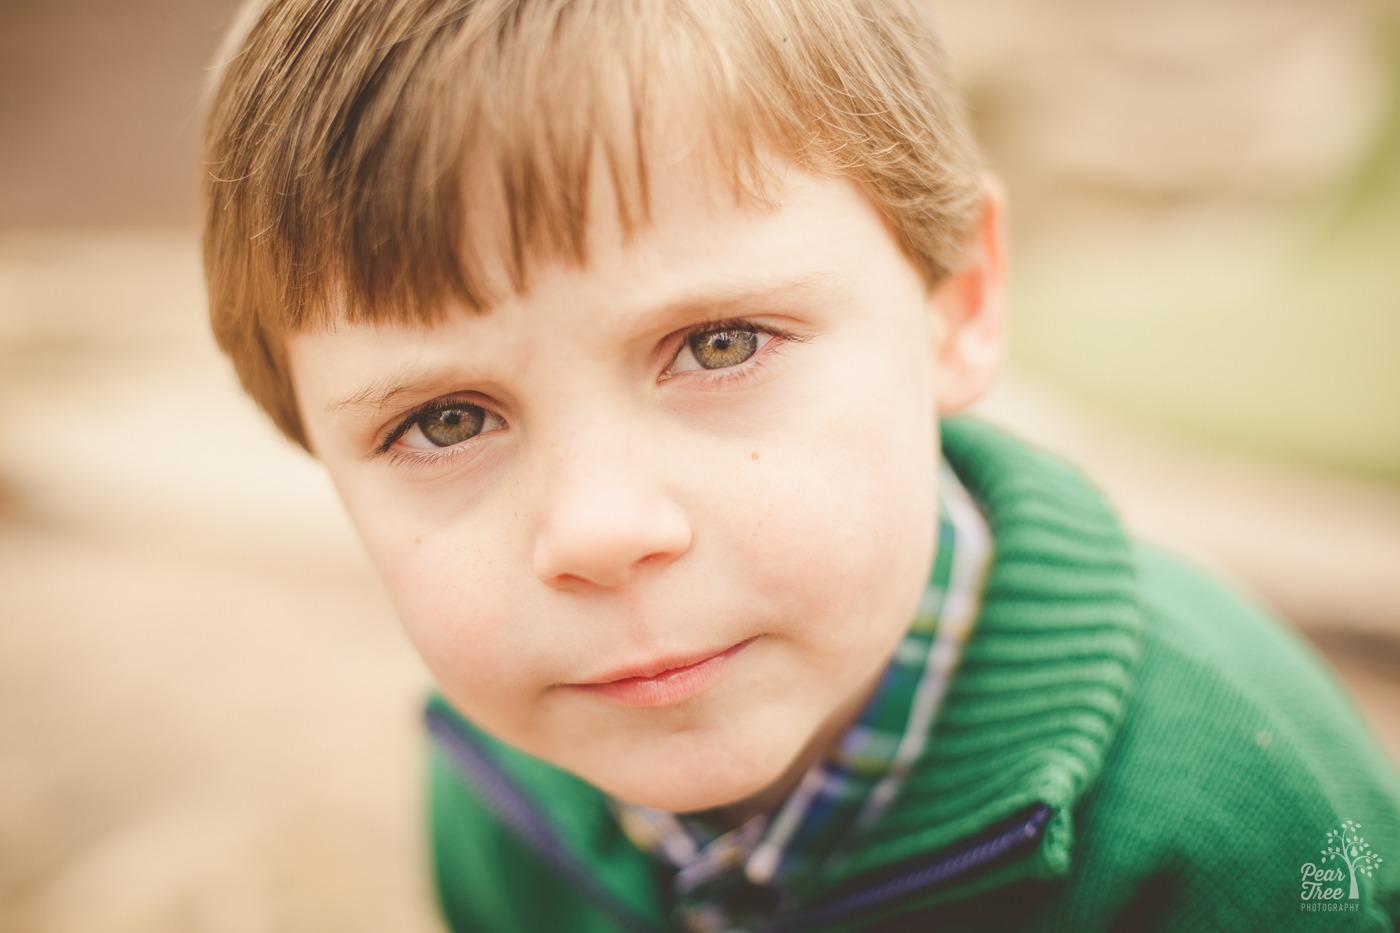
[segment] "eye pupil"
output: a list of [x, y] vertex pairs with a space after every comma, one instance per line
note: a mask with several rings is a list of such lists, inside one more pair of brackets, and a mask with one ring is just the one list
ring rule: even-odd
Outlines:
[[426, 413], [419, 418], [417, 424], [423, 435], [433, 444], [440, 447], [452, 446], [470, 439], [480, 433], [484, 423], [485, 411], [478, 406], [459, 406]]
[[696, 334], [689, 339], [690, 348], [697, 362], [705, 369], [717, 369], [735, 366], [749, 359], [758, 350], [758, 334], [752, 330], [730, 328]]

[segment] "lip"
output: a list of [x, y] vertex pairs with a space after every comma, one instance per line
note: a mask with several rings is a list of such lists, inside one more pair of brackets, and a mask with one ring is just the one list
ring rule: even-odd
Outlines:
[[750, 638], [719, 651], [707, 654], [660, 659], [612, 672], [593, 681], [566, 684], [570, 688], [631, 707], [660, 707], [678, 704], [704, 693], [723, 676], [732, 661], [756, 639]]

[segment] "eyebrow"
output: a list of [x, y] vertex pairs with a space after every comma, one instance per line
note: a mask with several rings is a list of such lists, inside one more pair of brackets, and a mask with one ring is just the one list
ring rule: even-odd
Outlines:
[[[759, 307], [775, 304], [807, 292], [831, 278], [829, 272], [818, 270], [790, 278], [747, 286], [721, 286], [704, 288], [668, 301], [654, 309], [639, 312], [635, 317], [646, 320], [648, 329], [670, 329], [677, 322], [693, 317], [700, 311], [710, 312], [710, 319], [716, 322], [750, 313]], [[375, 379], [351, 394], [327, 404], [326, 411], [332, 413], [346, 411], [370, 413], [381, 411], [403, 397], [415, 397], [447, 381], [450, 374], [444, 370], [429, 368], [414, 368]]]
[[721, 320], [785, 301], [808, 292], [831, 278], [831, 274], [822, 269], [797, 276], [748, 285], [744, 284], [707, 287], [668, 301], [656, 308], [638, 313], [636, 317], [645, 319], [648, 327], [669, 327], [702, 311], [709, 311], [713, 320]]
[[394, 374], [372, 381], [352, 394], [327, 404], [326, 412], [355, 411], [376, 411], [386, 408], [402, 397], [418, 394], [423, 388], [441, 381], [442, 374], [426, 370], [414, 370]]

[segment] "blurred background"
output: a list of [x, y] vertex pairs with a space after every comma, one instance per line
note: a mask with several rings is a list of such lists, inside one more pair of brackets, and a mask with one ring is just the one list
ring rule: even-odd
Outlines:
[[[196, 227], [200, 88], [235, 4], [229, 0], [0, 0], [0, 930], [53, 933], [436, 930], [420, 818], [419, 704], [427, 683], [314, 463], [280, 440], [241, 394], [205, 332]], [[1393, 761], [1400, 758], [1400, 4], [1393, 0], [1180, 0], [1175, 4], [1094, 0], [935, 0], [991, 161], [1010, 188], [1014, 240], [1012, 366], [984, 414], [1071, 455], [1106, 489], [1138, 533], [1182, 548], [1258, 593], [1317, 645], [1346, 682]]]

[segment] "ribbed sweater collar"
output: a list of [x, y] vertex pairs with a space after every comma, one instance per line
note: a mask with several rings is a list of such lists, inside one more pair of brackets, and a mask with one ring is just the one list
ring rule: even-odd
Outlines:
[[1081, 474], [1058, 459], [973, 419], [956, 419], [943, 424], [944, 455], [982, 505], [992, 529], [996, 555], [975, 637], [971, 640], [924, 755], [896, 802], [851, 856], [835, 867], [829, 880], [835, 882], [948, 846], [1036, 802], [1047, 804], [1057, 813], [1040, 851], [1043, 873], [1058, 874], [1069, 867], [1069, 810], [1096, 778], [1123, 713], [1143, 629], [1129, 544], [1112, 510]]

